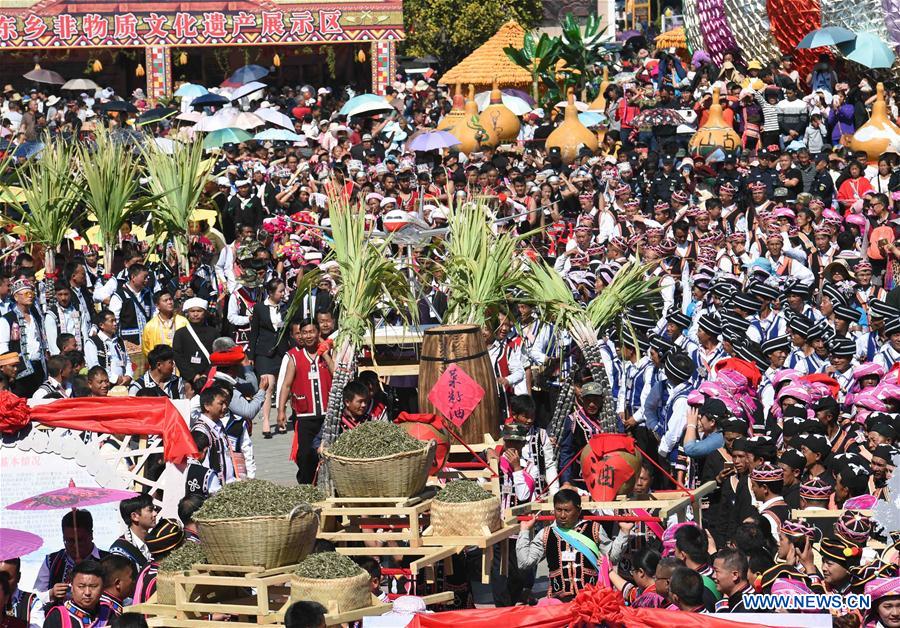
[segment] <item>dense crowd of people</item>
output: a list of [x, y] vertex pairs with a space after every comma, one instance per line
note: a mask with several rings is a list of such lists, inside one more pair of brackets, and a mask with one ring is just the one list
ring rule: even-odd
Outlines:
[[[602, 330], [601, 349], [620, 429], [647, 454], [631, 495], [644, 501], [663, 491], [715, 486], [702, 500], [702, 519], [652, 521], [653, 508], [640, 521], [592, 522], [580, 508], [587, 493], [578, 455], [600, 427], [605, 393], [576, 344], [521, 295], [510, 295], [508, 311], [492, 316], [483, 334], [498, 383], [505, 445], [497, 451], [504, 508], [552, 496], [555, 524], [539, 528], [529, 519], [510, 543], [509, 571], [493, 570], [492, 593], [497, 606], [532, 603], [536, 565], [545, 559], [550, 573], [546, 604], [570, 600], [587, 584], [617, 587], [628, 605], [698, 612], [746, 612], [744, 593], [866, 593], [872, 609], [836, 611], [835, 625], [900, 628], [897, 534], [873, 523], [872, 510], [879, 502], [898, 503], [890, 482], [900, 453], [900, 290], [895, 288], [900, 262], [900, 156], [850, 150], [850, 136], [867, 118], [874, 96], [873, 78], [823, 59], [804, 77], [787, 57], [767, 65], [751, 59], [744, 67], [729, 55], [720, 68], [702, 51], [682, 62], [667, 52], [626, 51], [617, 62], [621, 77], [606, 88], [607, 114], [598, 151], [583, 146], [572, 164], [542, 142], [562, 119], [561, 108], [534, 109], [525, 116], [517, 143], [470, 153], [409, 151], [407, 141], [437, 125], [450, 109], [449, 91], [431, 81], [398, 79], [386, 92], [394, 114], [346, 119], [337, 113], [352, 91], [327, 88], [267, 88], [260, 103], [290, 116], [302, 143], [251, 142], [223, 147], [203, 200], [211, 215], [192, 224], [189, 278], [180, 278], [171, 246], [147, 251], [140, 214], [123, 227], [112, 269], [102, 267], [98, 247], [83, 238], [67, 241], [59, 276], [41, 278], [41, 257], [11, 230], [0, 237], [0, 386], [34, 400], [106, 395], [116, 388], [131, 395], [191, 399], [191, 430], [201, 456], [177, 468], [185, 492], [164, 497], [181, 519], [156, 521], [149, 495], [121, 504], [127, 531], [106, 554], [94, 546], [86, 512], [73, 537], [73, 514], [62, 520], [66, 548], [48, 556], [31, 594], [19, 587], [17, 562], [0, 563], [0, 587], [10, 614], [32, 626], [105, 625], [127, 599], [147, 600], [157, 560], [182, 542], [196, 540], [190, 516], [204, 497], [231, 482], [256, 476], [252, 440], [293, 432], [292, 455], [300, 484], [314, 481], [334, 364], [332, 342], [340, 326], [341, 278], [328, 254], [329, 198], [337, 195], [364, 206], [373, 230], [408, 222], [439, 229], [456, 204], [480, 200], [498, 229], [532, 234], [521, 242], [522, 258], [546, 258], [584, 306], [608, 287], [624, 263], [640, 258], [661, 289], [653, 302], [624, 312], [625, 330]], [[10, 85], [0, 97], [0, 131], [14, 148], [49, 135], [90, 140], [91, 125], [129, 126], [128, 116], [95, 114], [96, 106], [116, 97], [109, 89], [64, 100], [40, 88], [20, 96]], [[362, 372], [344, 388], [341, 429], [417, 411], [415, 379]], [[440, 324], [448, 303], [440, 262], [426, 245], [412, 259], [420, 325]], [[689, 154], [686, 142], [707, 117], [714, 87], [742, 145], [709, 158]], [[558, 433], [547, 432], [562, 380], [576, 385], [576, 408]], [[142, 127], [145, 134], [189, 140], [189, 124], [174, 117]], [[677, 111], [685, 125], [634, 126], [637, 115], [659, 107]], [[464, 557], [447, 583], [462, 608], [471, 603]], [[309, 293], [294, 295], [298, 279], [315, 267], [324, 273]], [[139, 108], [149, 107], [140, 89], [131, 98]], [[888, 110], [895, 120], [897, 102], [888, 88]], [[387, 312], [375, 325], [395, 324]]]

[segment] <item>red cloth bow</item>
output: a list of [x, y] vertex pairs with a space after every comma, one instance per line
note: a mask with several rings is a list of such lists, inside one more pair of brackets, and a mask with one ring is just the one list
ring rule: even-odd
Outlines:
[[0, 391], [0, 432], [8, 434], [17, 432], [29, 424], [31, 419], [31, 413], [26, 400], [15, 395], [8, 391]]
[[244, 360], [246, 356], [243, 348], [239, 345], [235, 345], [234, 347], [224, 351], [213, 352], [210, 356], [210, 364], [216, 366], [229, 366], [241, 364]]

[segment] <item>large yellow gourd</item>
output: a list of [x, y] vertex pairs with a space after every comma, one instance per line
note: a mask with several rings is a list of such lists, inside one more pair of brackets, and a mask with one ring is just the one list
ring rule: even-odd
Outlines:
[[465, 98], [462, 94], [461, 84], [456, 82], [455, 93], [452, 100], [452, 109], [445, 115], [437, 126], [437, 130], [441, 130], [450, 131], [465, 115]]
[[578, 112], [575, 105], [574, 90], [569, 90], [563, 122], [547, 137], [546, 144], [547, 149], [559, 147], [563, 163], [570, 164], [576, 159], [580, 146], [585, 145], [593, 151], [598, 149], [598, 138], [578, 120]]
[[604, 67], [597, 97], [592, 102], [588, 108], [588, 111], [592, 111], [605, 112], [607, 104], [605, 97], [605, 92], [609, 85], [608, 74], [608, 67]]
[[511, 141], [517, 139], [520, 128], [520, 121], [512, 111], [502, 103], [502, 94], [498, 86], [497, 78], [495, 76], [490, 97], [490, 103], [482, 112], [479, 118], [481, 123], [491, 138], [492, 143], [497, 144], [503, 141]]
[[742, 144], [739, 136], [730, 125], [725, 122], [722, 115], [723, 110], [719, 100], [719, 89], [714, 87], [712, 100], [707, 121], [692, 137], [689, 143], [689, 148], [692, 155], [700, 155], [705, 157], [720, 148], [726, 152], [735, 152]]
[[876, 99], [873, 105], [870, 119], [854, 133], [850, 146], [855, 151], [865, 151], [870, 162], [876, 163], [881, 155], [889, 150], [900, 151], [900, 128], [889, 119], [887, 112], [887, 108], [884, 96], [884, 87], [882, 83], [878, 83], [876, 89]]
[[466, 155], [470, 153], [493, 147], [496, 145], [481, 124], [478, 114], [478, 109], [474, 99], [474, 86], [470, 84], [468, 98], [465, 103], [464, 116], [449, 132], [460, 141], [459, 150]]

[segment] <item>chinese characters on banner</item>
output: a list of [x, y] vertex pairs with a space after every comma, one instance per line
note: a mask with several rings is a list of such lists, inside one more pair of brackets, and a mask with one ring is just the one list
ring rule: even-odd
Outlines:
[[461, 368], [455, 364], [451, 364], [437, 381], [428, 396], [428, 400], [448, 419], [458, 427], [463, 425], [483, 398], [485, 393], [483, 388]]
[[242, 11], [230, 13], [216, 11], [197, 13], [186, 12], [164, 13], [150, 12], [145, 14], [123, 13], [108, 14], [90, 13], [75, 15], [64, 13], [52, 16], [0, 14], [0, 47], [61, 47], [190, 45], [211, 44], [250, 44], [341, 41], [349, 38], [340, 21], [342, 14], [340, 8], [296, 11], [264, 11], [257, 13]]

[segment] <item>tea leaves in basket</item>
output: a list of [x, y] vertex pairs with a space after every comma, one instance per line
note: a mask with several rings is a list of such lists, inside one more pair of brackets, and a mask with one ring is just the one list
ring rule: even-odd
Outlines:
[[484, 489], [475, 482], [468, 480], [456, 480], [449, 483], [435, 495], [434, 499], [438, 501], [456, 503], [480, 501], [490, 499], [494, 494]]
[[346, 578], [356, 576], [362, 571], [361, 567], [348, 557], [334, 552], [321, 552], [309, 556], [298, 565], [296, 572], [298, 576], [315, 579], [329, 579]]
[[373, 459], [400, 453], [419, 450], [423, 448], [422, 441], [415, 439], [397, 425], [383, 421], [368, 421], [352, 429], [343, 432], [335, 441], [329, 450], [329, 454], [352, 459]]
[[160, 562], [158, 568], [160, 572], [178, 572], [190, 569], [196, 564], [206, 564], [208, 560], [200, 544], [193, 542], [185, 542], [182, 546], [175, 550]]
[[220, 491], [205, 501], [194, 517], [199, 521], [205, 521], [249, 517], [286, 515], [290, 513], [300, 504], [306, 504], [324, 499], [324, 494], [314, 487], [307, 485], [289, 487], [281, 486], [265, 480], [252, 479], [228, 484]]

